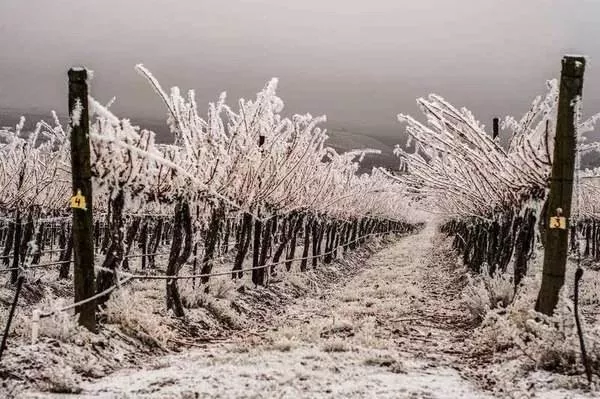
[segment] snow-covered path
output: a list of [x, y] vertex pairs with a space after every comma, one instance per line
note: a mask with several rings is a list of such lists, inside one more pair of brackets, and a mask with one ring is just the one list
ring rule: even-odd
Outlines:
[[316, 296], [304, 298], [289, 307], [268, 331], [256, 332], [232, 343], [217, 345], [166, 358], [141, 370], [125, 370], [83, 385], [84, 391], [80, 397], [101, 398], [200, 398], [209, 397], [232, 398], [425, 398], [489, 397], [462, 378], [452, 366], [463, 336], [468, 330], [461, 328], [464, 309], [459, 309], [456, 285], [451, 272], [441, 274], [431, 250], [436, 243], [432, 226], [417, 235], [407, 237], [373, 255], [364, 270], [350, 280]]

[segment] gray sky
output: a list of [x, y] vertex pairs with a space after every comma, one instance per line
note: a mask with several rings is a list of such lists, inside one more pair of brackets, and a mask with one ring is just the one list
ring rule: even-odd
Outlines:
[[70, 65], [82, 64], [94, 70], [93, 95], [104, 102], [117, 95], [116, 109], [124, 118], [164, 118], [165, 109], [144, 80], [132, 68], [142, 61], [166, 87], [177, 85], [183, 90], [195, 88], [199, 105], [215, 99], [224, 89], [232, 102], [240, 97], [252, 97], [273, 76], [280, 78], [279, 93], [285, 101], [287, 113], [327, 114], [331, 125], [378, 136], [398, 136], [403, 129], [394, 116], [400, 112], [416, 114], [415, 98], [435, 91], [456, 105], [467, 106], [489, 127], [492, 115], [522, 114], [534, 96], [543, 92], [545, 80], [559, 75], [561, 56], [565, 53], [583, 53], [590, 56], [584, 91], [586, 114], [600, 110], [600, 0], [300, 0], [175, 0], [0, 0], [0, 108], [66, 111], [66, 71]]

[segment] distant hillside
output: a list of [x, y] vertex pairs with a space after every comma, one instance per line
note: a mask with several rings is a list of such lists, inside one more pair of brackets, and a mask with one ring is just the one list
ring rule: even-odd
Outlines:
[[[22, 111], [5, 108], [0, 108], [0, 127], [9, 127], [14, 128], [19, 121], [21, 116], [26, 117], [25, 129], [26, 131], [34, 128], [37, 122], [43, 120], [53, 125], [53, 119], [50, 109], [48, 112], [36, 111]], [[150, 130], [156, 133], [158, 142], [166, 142], [171, 139], [168, 126], [166, 124], [166, 117], [165, 120], [153, 119], [132, 119], [132, 125], [138, 125], [144, 129]], [[68, 119], [66, 115], [59, 114], [59, 120], [63, 125], [67, 123]]]
[[[328, 131], [329, 140], [325, 143], [340, 152], [358, 149], [376, 149], [382, 151], [380, 155], [374, 154], [370, 154], [366, 155], [361, 164], [360, 172], [369, 172], [374, 167], [379, 166], [389, 168], [394, 170], [398, 168], [399, 161], [393, 154], [393, 148], [394, 140], [387, 138], [382, 140], [368, 135], [351, 132], [341, 129], [333, 129]], [[18, 122], [21, 115], [26, 116], [26, 121], [25, 130], [33, 129], [38, 121], [44, 120], [52, 124], [52, 117], [50, 112], [32, 111], [27, 112], [4, 108], [0, 108], [0, 127], [14, 127]], [[133, 119], [132, 123], [141, 127], [155, 132], [156, 136], [158, 142], [169, 142], [172, 138], [165, 120], [155, 119]], [[67, 118], [61, 114], [60, 119], [63, 124], [67, 123]]]
[[[0, 108], [0, 127], [9, 127], [14, 128], [19, 121], [22, 115], [25, 117], [26, 121], [24, 129], [29, 130], [34, 129], [36, 124], [41, 120], [43, 120], [53, 125], [53, 120], [51, 112], [33, 111], [22, 111], [5, 108]], [[60, 122], [65, 124], [67, 118], [59, 115]]]
[[[328, 139], [326, 144], [341, 152], [357, 149], [373, 149], [382, 150], [381, 154], [367, 154], [361, 164], [360, 173], [371, 172], [373, 167], [384, 167], [393, 170], [398, 170], [399, 162], [397, 157], [393, 155], [393, 149], [396, 144], [405, 145], [406, 139], [399, 134], [397, 138], [388, 136], [382, 137], [376, 137], [360, 133], [352, 132], [342, 129], [328, 128]], [[6, 108], [0, 108], [0, 127], [14, 127], [22, 115], [26, 117], [25, 131], [33, 129], [38, 121], [43, 120], [53, 124], [51, 112], [33, 111], [23, 111]], [[158, 142], [168, 142], [173, 138], [164, 119], [135, 119], [131, 122], [156, 133]], [[600, 167], [600, 153], [592, 152], [583, 155], [581, 161], [582, 169]], [[63, 115], [59, 115], [62, 124], [66, 124], [67, 118]], [[591, 134], [587, 134], [589, 142], [595, 141]]]
[[391, 136], [386, 136], [378, 137], [378, 141], [379, 140], [385, 144], [393, 148], [394, 146], [400, 144], [398, 145], [404, 146], [406, 143], [407, 139], [407, 135], [404, 133], [399, 132], [397, 135]]
[[329, 138], [325, 144], [335, 149], [340, 153], [356, 149], [374, 149], [381, 150], [382, 154], [367, 154], [361, 163], [361, 167], [359, 171], [363, 173], [371, 171], [373, 167], [384, 167], [394, 170], [398, 168], [399, 162], [398, 158], [393, 155], [393, 146], [389, 145], [374, 137], [367, 135], [340, 130], [328, 130]]

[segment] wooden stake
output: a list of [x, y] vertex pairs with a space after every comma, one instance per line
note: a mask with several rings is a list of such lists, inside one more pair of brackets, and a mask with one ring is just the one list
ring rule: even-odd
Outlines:
[[568, 246], [568, 226], [565, 222], [570, 220], [576, 145], [576, 112], [575, 105], [577, 100], [581, 98], [585, 65], [585, 58], [580, 56], [565, 56], [562, 61], [562, 65], [557, 122], [551, 180], [548, 201], [548, 220], [546, 221], [544, 261], [542, 283], [538, 296], [535, 309], [547, 315], [552, 315], [558, 301], [559, 292], [564, 283]]
[[499, 133], [499, 118], [495, 117], [494, 119], [493, 117], [493, 139], [495, 139], [498, 137]]
[[[74, 288], [74, 301], [78, 302], [93, 296], [95, 292], [93, 219], [92, 208], [92, 190], [90, 157], [87, 72], [84, 68], [73, 68], [68, 71], [69, 85], [68, 105], [70, 118], [72, 179], [74, 200], [70, 201], [73, 211]], [[76, 307], [76, 311], [79, 315], [79, 324], [94, 332], [96, 331], [96, 305], [95, 300]]]

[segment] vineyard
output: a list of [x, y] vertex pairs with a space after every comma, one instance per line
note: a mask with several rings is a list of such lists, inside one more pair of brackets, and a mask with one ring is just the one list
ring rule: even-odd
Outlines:
[[[226, 104], [225, 93], [209, 106], [207, 117], [201, 117], [191, 90], [185, 98], [176, 87], [167, 95], [147, 69], [140, 65], [136, 68], [154, 89], [166, 106], [174, 143], [157, 145], [154, 134], [117, 117], [92, 97], [72, 99], [70, 127], [62, 126], [55, 113], [53, 123], [39, 122], [31, 133], [23, 130], [24, 119], [13, 129], [1, 130], [0, 219], [1, 272], [9, 275], [10, 283], [20, 288], [23, 278], [29, 281], [52, 274], [57, 279], [74, 280], [77, 304], [51, 309], [35, 309], [35, 320], [75, 309], [84, 325], [95, 331], [94, 307], [104, 307], [112, 291], [133, 280], [165, 280], [165, 303], [177, 318], [186, 315], [178, 284], [190, 280], [195, 290], [207, 292], [212, 278], [250, 279], [254, 286], [265, 286], [272, 277], [296, 268], [301, 272], [316, 268], [320, 262], [327, 264], [364, 243], [371, 236], [411, 233], [416, 226], [404, 188], [379, 172], [360, 175], [356, 174], [363, 151], [340, 154], [325, 145], [327, 132], [319, 126], [326, 118], [307, 115], [282, 116], [283, 102], [276, 95], [277, 80], [271, 80], [253, 101], [239, 100], [237, 111]], [[77, 191], [72, 189], [72, 168], [83, 168], [71, 160], [74, 146], [71, 133], [83, 125], [88, 125], [91, 188], [79, 183]], [[85, 258], [80, 273], [70, 267], [79, 255], [73, 248], [86, 228], [92, 233], [93, 257]], [[72, 224], [71, 212], [93, 214], [93, 222], [82, 226]], [[77, 299], [78, 290], [91, 290], [95, 295]]]
[[[587, 334], [588, 354], [577, 355], [582, 334], [577, 305], [583, 265], [590, 268], [589, 279], [582, 284], [583, 322], [587, 327], [596, 323], [598, 299], [593, 290], [599, 284], [595, 266], [600, 259], [600, 170], [579, 170], [579, 157], [600, 147], [585, 140], [600, 115], [582, 121], [581, 91], [566, 101], [562, 81], [549, 80], [547, 93], [535, 99], [523, 118], [506, 117], [501, 124], [501, 138], [489, 133], [468, 109], [458, 109], [437, 94], [417, 100], [427, 123], [404, 114], [398, 115], [410, 139], [406, 147], [397, 145], [398, 171], [375, 168], [368, 174], [357, 173], [363, 156], [377, 151], [364, 149], [339, 153], [327, 145], [326, 118], [307, 114], [283, 115], [284, 103], [276, 94], [277, 80], [273, 78], [253, 100], [241, 100], [230, 106], [224, 93], [209, 106], [206, 115], [201, 114], [192, 89], [184, 96], [176, 86], [167, 93], [150, 71], [140, 64], [135, 68], [164, 104], [172, 139], [169, 144], [157, 144], [155, 134], [115, 115], [110, 108], [87, 93], [88, 71], [81, 69], [70, 70], [69, 124], [65, 127], [54, 112], [51, 122], [41, 121], [28, 131], [23, 118], [17, 126], [0, 130], [0, 270], [7, 279], [2, 291], [0, 326], [5, 326], [0, 357], [13, 337], [20, 343], [61, 336], [60, 325], [77, 318], [78, 324], [97, 334], [110, 321], [123, 292], [143, 292], [143, 304], [162, 309], [161, 320], [189, 320], [191, 308], [211, 307], [209, 298], [221, 296], [220, 287], [227, 283], [237, 291], [260, 298], [274, 282], [306, 276], [368, 250], [371, 243], [382, 244], [421, 231], [427, 219], [435, 219], [468, 274], [467, 303], [481, 325], [478, 334], [507, 333], [512, 345], [544, 368], [578, 374], [582, 358], [588, 379], [600, 369], [600, 336], [595, 329]], [[551, 339], [576, 342], [564, 350], [570, 357], [567, 365], [540, 361], [549, 342], [544, 334], [564, 321], [564, 301], [573, 297], [564, 291], [566, 257], [560, 277], [551, 261], [560, 258], [560, 240], [568, 244], [570, 268], [577, 264], [574, 306], [577, 325], [553, 335]], [[560, 175], [565, 158], [571, 159], [576, 178]], [[153, 333], [139, 323], [130, 328], [156, 343]], [[525, 314], [536, 309], [535, 328], [530, 319], [509, 319], [515, 314]], [[575, 131], [570, 156], [563, 132]], [[543, 271], [539, 266], [540, 251], [556, 251], [544, 258]], [[566, 181], [568, 186], [555, 198], [556, 187]], [[19, 307], [19, 295], [24, 295], [27, 306]], [[556, 220], [566, 225], [558, 228], [548, 225]], [[9, 327], [16, 316], [16, 328]]]
[[[437, 95], [417, 100], [429, 124], [424, 125], [407, 115], [399, 114], [399, 120], [408, 124], [407, 131], [419, 150], [410, 154], [398, 146], [395, 151], [411, 172], [394, 178], [408, 188], [410, 194], [423, 199], [418, 203], [430, 211], [441, 213], [446, 218], [441, 231], [455, 237], [453, 245], [462, 255], [462, 262], [475, 272], [479, 272], [484, 264], [489, 265], [489, 273], [506, 272], [509, 262], [514, 259], [514, 283], [517, 288], [527, 272], [527, 263], [537, 242], [543, 241], [543, 231], [548, 214], [547, 194], [550, 178], [559, 93], [557, 80], [548, 81], [548, 93], [534, 101], [530, 110], [519, 120], [509, 117], [504, 120], [502, 126], [509, 133], [510, 141], [507, 148], [502, 147], [466, 109], [459, 110]], [[574, 222], [571, 229], [571, 249], [575, 252], [581, 235], [585, 235], [585, 249], [581, 255], [598, 259], [598, 231], [596, 225], [599, 219], [598, 194], [600, 183], [595, 170], [579, 171], [576, 192], [578, 197], [572, 211]], [[600, 113], [585, 121], [579, 120], [580, 111], [576, 111], [577, 132], [581, 141], [577, 154], [598, 150], [597, 143], [585, 144], [583, 134], [592, 131]]]
[[[560, 84], [557, 80], [548, 81], [548, 93], [535, 99], [527, 113], [520, 120], [508, 116], [501, 125], [510, 138], [507, 146], [501, 146], [497, 130], [491, 136], [467, 109], [458, 109], [437, 95], [419, 99], [418, 103], [427, 120], [426, 126], [408, 115], [398, 114], [399, 120], [407, 124], [407, 132], [417, 151], [410, 153], [397, 146], [396, 151], [409, 173], [394, 177], [417, 200], [415, 204], [442, 216], [441, 232], [452, 238], [452, 246], [459, 255], [460, 262], [475, 275], [464, 295], [473, 314], [482, 321], [481, 334], [492, 334], [494, 345], [508, 345], [529, 356], [537, 368], [585, 374], [590, 385], [598, 370], [600, 337], [597, 332], [598, 280], [597, 266], [599, 245], [598, 169], [580, 170], [580, 156], [599, 149], [597, 142], [587, 143], [584, 134], [593, 131], [600, 114], [582, 120], [582, 87], [585, 58], [565, 56]], [[586, 264], [589, 282], [581, 283]], [[538, 311], [525, 318], [518, 313]], [[586, 350], [585, 341], [592, 345], [591, 353]], [[587, 324], [588, 334], [582, 331], [582, 324]], [[574, 362], [581, 362], [578, 369]]]

